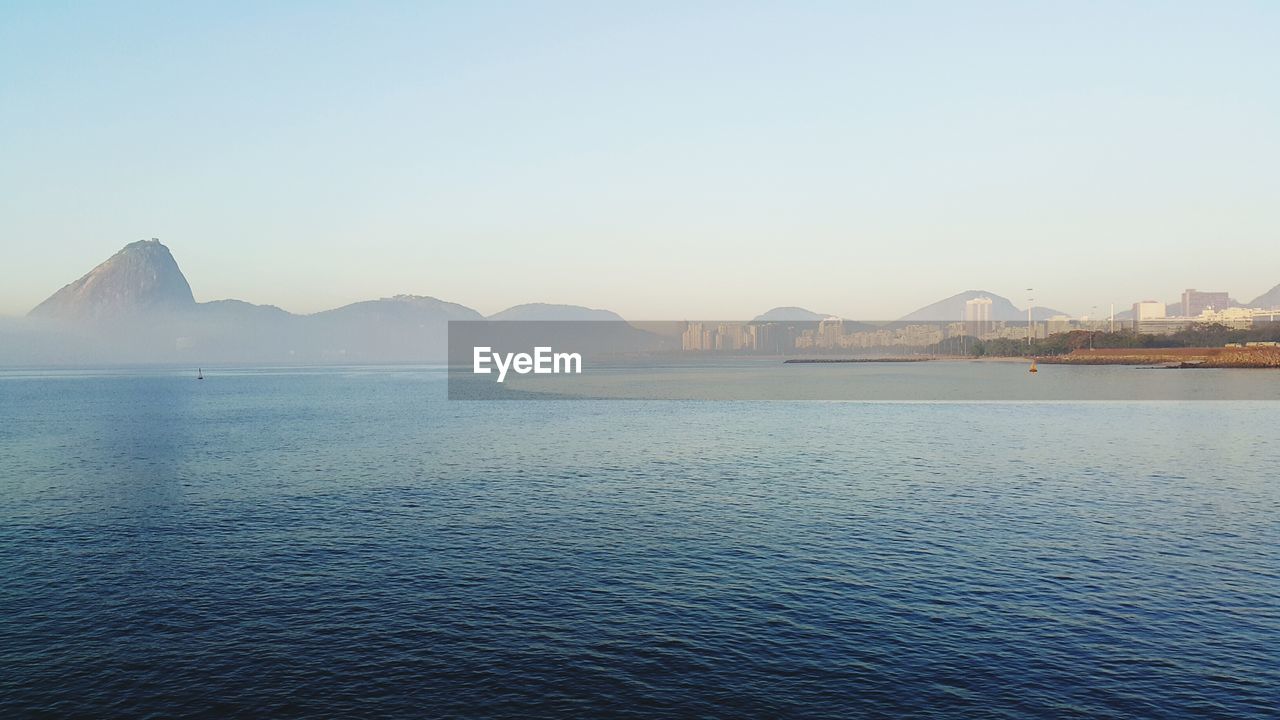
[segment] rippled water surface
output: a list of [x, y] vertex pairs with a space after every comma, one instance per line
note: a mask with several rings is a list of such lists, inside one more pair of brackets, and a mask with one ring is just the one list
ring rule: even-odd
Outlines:
[[382, 716], [1275, 717], [1280, 693], [1280, 404], [1269, 402], [939, 404], [643, 401], [445, 402], [443, 372], [419, 368], [213, 372], [201, 383], [182, 371], [0, 373], [0, 716]]

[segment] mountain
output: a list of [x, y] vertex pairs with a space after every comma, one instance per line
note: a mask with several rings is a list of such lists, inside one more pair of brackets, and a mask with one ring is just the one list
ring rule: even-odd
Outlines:
[[1280, 308], [1280, 285], [1278, 285], [1248, 303], [1248, 307], [1267, 309]]
[[623, 321], [622, 317], [611, 311], [573, 305], [538, 303], [529, 303], [511, 307], [488, 317], [489, 320], [502, 321]]
[[196, 305], [190, 286], [167, 247], [154, 239], [138, 241], [129, 244], [76, 281], [64, 287], [30, 311], [32, 317], [78, 322], [127, 318], [159, 311], [166, 312], [189, 310]]
[[472, 308], [431, 297], [408, 295], [398, 295], [393, 297], [355, 303], [305, 317], [309, 337], [315, 344], [309, 350], [326, 360], [393, 361], [439, 359], [446, 357], [448, 322], [452, 320], [484, 321], [484, 317]]
[[754, 318], [754, 322], [814, 322], [822, 320], [830, 316], [824, 314], [816, 313], [803, 308], [792, 306], [785, 306], [774, 308]]
[[250, 361], [288, 361], [306, 358], [304, 336], [301, 325], [305, 318], [269, 305], [256, 305], [238, 300], [228, 299], [197, 304], [193, 311], [177, 314], [162, 326], [172, 337], [172, 350], [188, 357], [225, 362]]
[[[923, 307], [902, 317], [900, 321], [957, 321], [963, 319], [966, 302], [979, 297], [989, 297], [992, 301], [990, 320], [997, 321], [1026, 321], [1027, 315], [1026, 310], [1017, 308], [1006, 298], [984, 290], [968, 290]], [[1034, 320], [1045, 320], [1056, 315], [1065, 314], [1051, 308], [1037, 306], [1032, 308], [1032, 316]]]
[[201, 365], [222, 362], [419, 362], [445, 359], [449, 320], [485, 320], [480, 313], [461, 305], [427, 297], [405, 295], [356, 303], [311, 315], [296, 315], [275, 307], [229, 299], [196, 304], [192, 291], [168, 248], [155, 240], [131, 243], [77, 281], [66, 286], [32, 310], [25, 320], [0, 324], [0, 363], [69, 364], [128, 362], [180, 362]]
[[483, 316], [475, 310], [462, 305], [427, 296], [397, 295], [393, 297], [354, 303], [308, 316], [314, 320], [332, 324], [371, 324], [376, 325], [388, 323], [409, 327], [420, 327], [425, 323], [453, 320], [485, 320]]
[[[674, 339], [652, 331], [639, 329], [611, 311], [572, 305], [536, 303], [514, 306], [488, 317], [485, 324], [460, 327], [454, 337], [459, 340], [459, 347], [464, 350], [469, 346], [486, 345], [497, 351], [514, 352], [541, 345], [572, 348], [586, 357], [597, 359], [611, 355], [674, 350], [680, 347], [678, 332]], [[450, 358], [451, 362], [465, 364], [471, 360], [464, 353]], [[545, 324], [529, 324], [538, 321]]]

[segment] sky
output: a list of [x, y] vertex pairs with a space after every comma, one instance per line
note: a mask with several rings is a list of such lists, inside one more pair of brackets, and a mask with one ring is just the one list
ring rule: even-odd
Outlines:
[[200, 301], [232, 297], [303, 313], [399, 293], [430, 295], [492, 313], [523, 301], [606, 307], [632, 319], [747, 318], [777, 305], [796, 305], [853, 318], [893, 318], [958, 291], [978, 288], [1076, 314], [1150, 298], [1175, 301], [1183, 289], [1226, 290], [1246, 301], [1280, 282], [1280, 2], [707, 2], [103, 3], [0, 0], [0, 314], [19, 315], [132, 240], [157, 237], [171, 248]]

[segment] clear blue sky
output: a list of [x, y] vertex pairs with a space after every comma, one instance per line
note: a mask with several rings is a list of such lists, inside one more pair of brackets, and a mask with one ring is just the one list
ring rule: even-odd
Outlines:
[[1280, 2], [380, 3], [76, 3], [0, 1], [0, 314], [20, 314], [133, 239], [157, 236], [172, 248], [200, 300], [235, 297], [303, 312], [396, 293], [430, 294], [490, 313], [519, 302], [548, 301], [607, 307], [632, 318], [745, 317], [784, 303], [855, 317], [894, 317], [953, 292], [981, 286], [1021, 302], [1032, 285], [1038, 302], [1073, 312], [1145, 298], [1174, 299], [1183, 288], [1226, 289], [1245, 301], [1280, 282]]

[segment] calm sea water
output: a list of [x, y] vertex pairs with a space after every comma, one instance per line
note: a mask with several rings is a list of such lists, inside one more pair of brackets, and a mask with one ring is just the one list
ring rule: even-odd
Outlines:
[[[661, 401], [445, 402], [443, 371], [426, 368], [210, 371], [202, 383], [185, 371], [0, 372], [0, 716], [218, 716], [1045, 717], [1275, 717], [1280, 695], [1280, 402], [954, 403], [693, 402]], [[1275, 375], [1260, 373], [1260, 396], [1272, 391]]]

